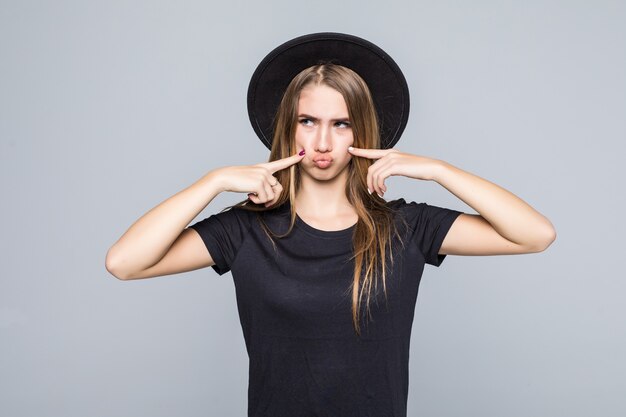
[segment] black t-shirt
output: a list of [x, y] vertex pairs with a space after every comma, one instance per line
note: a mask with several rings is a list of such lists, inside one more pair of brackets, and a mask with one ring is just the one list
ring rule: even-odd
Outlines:
[[[212, 267], [220, 275], [232, 270], [238, 309], [249, 359], [248, 417], [405, 417], [409, 384], [408, 371], [410, 337], [419, 284], [425, 263], [439, 267], [446, 256], [437, 254], [445, 236], [460, 211], [400, 199], [388, 202], [408, 223], [408, 229], [395, 217], [405, 243], [404, 248], [394, 242], [394, 269], [387, 276], [387, 304], [380, 288], [370, 301], [371, 320], [366, 319], [365, 310], [361, 310], [361, 336], [356, 335], [352, 322], [351, 286], [353, 279], [354, 260], [349, 260], [352, 250], [352, 236], [355, 226], [340, 231], [323, 231], [312, 227], [298, 217], [293, 230], [286, 238], [276, 239], [276, 250], [257, 221], [257, 213], [236, 208], [213, 215], [190, 226], [199, 233], [215, 263]], [[263, 219], [274, 232], [285, 233], [289, 223], [289, 203], [262, 213]]]

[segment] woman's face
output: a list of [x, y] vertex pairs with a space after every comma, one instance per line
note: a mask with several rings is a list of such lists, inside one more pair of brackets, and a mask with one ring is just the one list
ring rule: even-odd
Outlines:
[[354, 141], [346, 103], [341, 93], [325, 85], [311, 85], [306, 87], [301, 91], [298, 104], [298, 122], [295, 135], [296, 149], [305, 149], [306, 154], [299, 164], [303, 175], [308, 175], [318, 180], [329, 180], [334, 178], [345, 170], [352, 156], [347, 149]]

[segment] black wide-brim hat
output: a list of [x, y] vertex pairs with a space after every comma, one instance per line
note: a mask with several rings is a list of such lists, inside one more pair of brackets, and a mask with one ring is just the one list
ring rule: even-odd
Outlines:
[[300, 36], [284, 43], [272, 50], [260, 63], [253, 74], [248, 89], [247, 101], [249, 118], [254, 130], [266, 147], [270, 150], [273, 136], [273, 120], [283, 95], [289, 83], [299, 72], [322, 61], [342, 65], [351, 69], [361, 76], [368, 86], [372, 95], [378, 117], [381, 137], [381, 149], [392, 148], [400, 138], [408, 121], [409, 111], [409, 90], [404, 76], [399, 67], [389, 55], [375, 44], [356, 36], [342, 33], [322, 32]]

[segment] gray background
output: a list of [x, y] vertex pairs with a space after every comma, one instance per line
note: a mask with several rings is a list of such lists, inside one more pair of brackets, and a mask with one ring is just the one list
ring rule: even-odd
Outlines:
[[[409, 416], [625, 416], [626, 337], [623, 272], [623, 159], [626, 134], [626, 8], [623, 2], [544, 1], [496, 2], [249, 2], [1, 1], [0, 6], [0, 164], [2, 196], [0, 310], [0, 416], [245, 416], [247, 399], [247, 357], [236, 308], [231, 274], [220, 277], [210, 270], [122, 283], [104, 270], [105, 252], [138, 217], [218, 166], [264, 162], [269, 155], [249, 125], [246, 107], [247, 84], [258, 62], [275, 46], [298, 35], [321, 31], [342, 31], [369, 39], [387, 51], [404, 71], [411, 91], [411, 118], [397, 149], [441, 159], [507, 188], [547, 216], [557, 228], [557, 241], [543, 254], [482, 257], [449, 256], [440, 268], [426, 266], [418, 300], [411, 347]], [[474, 211], [436, 183], [391, 177], [387, 199], [401, 197], [470, 212]], [[195, 220], [199, 220], [246, 196], [228, 192], [217, 197]]]

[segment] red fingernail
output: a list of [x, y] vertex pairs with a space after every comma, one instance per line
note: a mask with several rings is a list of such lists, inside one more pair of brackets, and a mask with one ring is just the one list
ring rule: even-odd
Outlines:
[[300, 151], [298, 155], [301, 156], [303, 156], [305, 154], [305, 150], [303, 149], [304, 150]]

